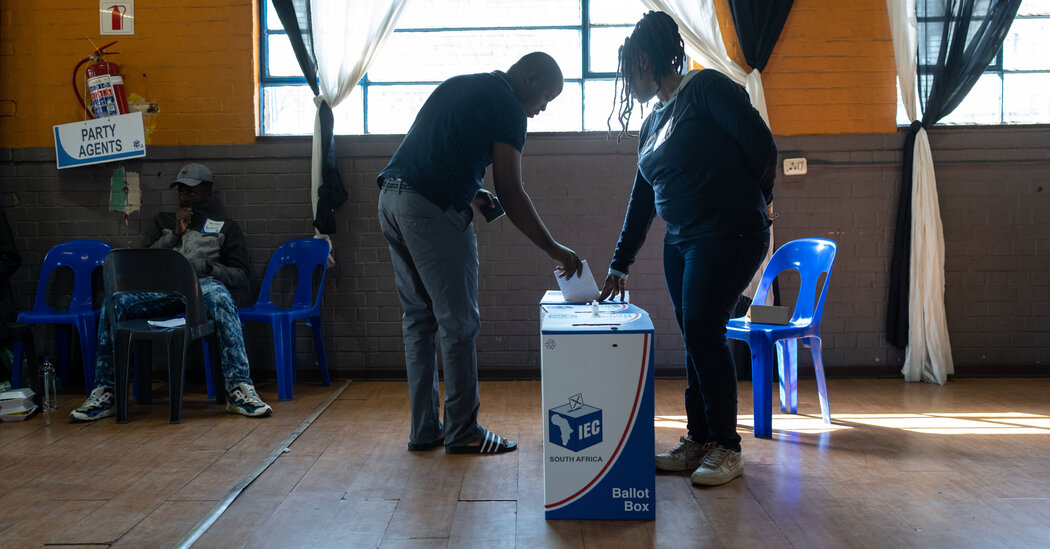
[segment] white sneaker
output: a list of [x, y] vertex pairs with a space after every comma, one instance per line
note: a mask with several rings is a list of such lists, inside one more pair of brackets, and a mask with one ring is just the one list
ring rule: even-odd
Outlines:
[[226, 408], [227, 412], [253, 417], [266, 417], [271, 415], [272, 411], [271, 407], [260, 399], [253, 385], [241, 382], [228, 393]]
[[113, 389], [101, 387], [96, 387], [82, 405], [69, 414], [69, 418], [74, 422], [84, 422], [93, 421], [114, 415], [115, 397]]
[[683, 471], [695, 469], [700, 466], [712, 443], [701, 443], [694, 441], [689, 437], [683, 436], [678, 444], [669, 451], [655, 456], [655, 465], [657, 469], [668, 471]]
[[699, 467], [693, 472], [690, 478], [693, 484], [709, 486], [716, 486], [724, 484], [741, 475], [743, 471], [743, 465], [741, 452], [725, 448], [715, 443], [711, 446]]

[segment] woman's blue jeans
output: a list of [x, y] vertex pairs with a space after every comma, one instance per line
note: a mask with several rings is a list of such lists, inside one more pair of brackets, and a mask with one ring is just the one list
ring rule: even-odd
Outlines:
[[685, 341], [687, 381], [685, 395], [688, 435], [695, 441], [702, 443], [713, 441], [728, 449], [740, 450], [740, 437], [736, 430], [737, 416], [737, 381], [735, 365], [726, 343], [726, 325], [740, 294], [747, 286], [760, 264], [769, 246], [769, 232], [696, 239], [664, 246], [664, 273], [677, 320]]

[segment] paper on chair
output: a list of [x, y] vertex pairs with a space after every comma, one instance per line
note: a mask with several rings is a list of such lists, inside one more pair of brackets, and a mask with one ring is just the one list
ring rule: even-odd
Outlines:
[[154, 327], [165, 328], [172, 328], [182, 326], [184, 326], [186, 322], [185, 318], [174, 318], [172, 319], [159, 321], [149, 320], [147, 322], [150, 326]]
[[555, 276], [563, 297], [566, 302], [589, 302], [595, 300], [599, 297], [600, 293], [589, 268], [587, 261], [583, 259], [582, 264], [582, 273], [578, 276], [573, 276], [567, 279], [560, 276], [557, 270]]

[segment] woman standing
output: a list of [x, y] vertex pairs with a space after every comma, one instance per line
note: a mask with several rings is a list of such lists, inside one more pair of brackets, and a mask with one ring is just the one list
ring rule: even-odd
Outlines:
[[691, 477], [693, 484], [722, 485], [743, 473], [740, 438], [736, 430], [737, 390], [735, 366], [725, 340], [726, 324], [739, 295], [751, 280], [768, 248], [772, 193], [777, 153], [772, 134], [757, 111], [751, 106], [746, 90], [715, 70], [695, 70], [683, 75], [684, 46], [676, 24], [666, 13], [649, 11], [619, 49], [619, 76], [623, 82], [618, 116], [624, 136], [632, 113], [632, 99], [644, 104], [655, 96], [659, 101], [638, 132], [638, 167], [625, 219], [600, 299], [623, 293], [629, 270], [656, 213], [666, 222], [663, 259], [666, 282], [686, 348], [687, 387], [684, 393], [688, 432], [673, 449], [656, 456], [656, 468], [672, 471], [694, 470]]

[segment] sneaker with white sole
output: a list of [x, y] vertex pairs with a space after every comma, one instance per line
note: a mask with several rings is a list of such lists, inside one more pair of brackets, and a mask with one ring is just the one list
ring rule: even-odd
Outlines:
[[690, 478], [693, 484], [709, 486], [716, 486], [724, 484], [741, 475], [743, 471], [742, 455], [740, 451], [728, 449], [716, 443], [711, 446], [699, 467], [693, 472]]
[[252, 384], [242, 382], [229, 391], [227, 398], [226, 411], [230, 413], [240, 414], [251, 417], [265, 417], [272, 414], [272, 408], [260, 399]]
[[702, 462], [711, 444], [697, 442], [684, 435], [678, 444], [666, 453], [656, 454], [655, 459], [655, 465], [657, 469], [668, 471], [683, 471], [696, 469]]
[[115, 397], [113, 389], [102, 387], [96, 387], [82, 405], [74, 410], [69, 414], [69, 418], [75, 422], [84, 422], [93, 421], [114, 415]]

